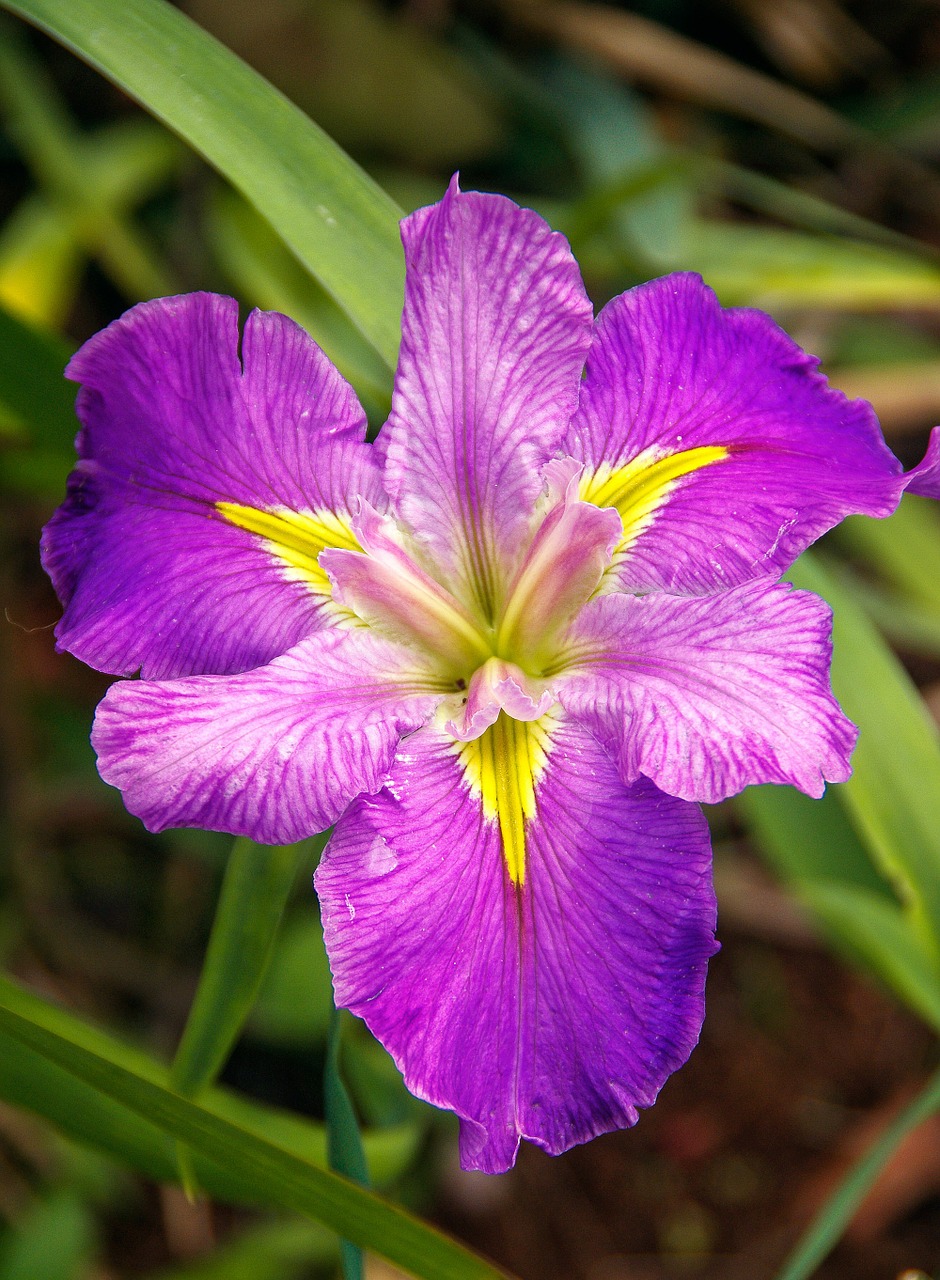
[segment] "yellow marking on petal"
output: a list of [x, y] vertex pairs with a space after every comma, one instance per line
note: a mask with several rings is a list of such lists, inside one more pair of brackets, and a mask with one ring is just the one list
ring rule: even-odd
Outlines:
[[225, 502], [216, 502], [216, 509], [228, 522], [259, 536], [268, 552], [277, 558], [290, 571], [289, 576], [304, 583], [318, 594], [330, 595], [332, 587], [329, 578], [318, 562], [319, 553], [327, 548], [338, 548], [358, 551], [362, 550], [346, 518], [328, 510], [297, 512], [284, 507], [268, 510]]
[[513, 883], [520, 886], [524, 883], [526, 858], [526, 827], [536, 814], [536, 786], [546, 767], [555, 717], [550, 713], [536, 721], [521, 722], [501, 711], [496, 721], [478, 738], [466, 743], [457, 743], [457, 754], [472, 795], [481, 801], [484, 818], [490, 823], [498, 821], [507, 871]]
[[618, 550], [623, 551], [648, 526], [682, 477], [723, 460], [729, 456], [731, 449], [725, 446], [702, 446], [658, 457], [654, 446], [623, 467], [613, 468], [604, 462], [595, 472], [583, 474], [580, 484], [580, 498], [601, 507], [615, 507], [621, 515], [625, 534]]

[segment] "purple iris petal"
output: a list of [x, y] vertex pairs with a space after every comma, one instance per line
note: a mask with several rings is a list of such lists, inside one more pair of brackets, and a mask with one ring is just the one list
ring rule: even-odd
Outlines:
[[931, 432], [926, 453], [921, 463], [905, 475], [905, 488], [912, 493], [936, 499], [940, 497], [940, 426]]
[[321, 632], [261, 668], [229, 676], [195, 676], [177, 680], [121, 682], [113, 685], [99, 707], [92, 737], [103, 778], [123, 790], [126, 806], [152, 830], [184, 825], [227, 831], [269, 843], [289, 843], [317, 833], [333, 823], [355, 796], [380, 788], [401, 736], [425, 724], [442, 697], [432, 690], [433, 676], [414, 654], [360, 629]]
[[530, 829], [526, 881], [520, 889], [507, 880], [498, 829], [484, 820], [462, 777], [452, 745], [444, 735], [427, 729], [404, 741], [384, 791], [356, 802], [340, 822], [316, 877], [338, 1001], [362, 1017], [395, 1058], [411, 1091], [460, 1115], [463, 1164], [495, 1173], [512, 1165], [521, 1136], [557, 1153], [602, 1132], [635, 1123], [637, 1106], [650, 1106], [668, 1075], [686, 1060], [699, 1035], [707, 958], [715, 951], [708, 831], [697, 807], [665, 796], [645, 780], [630, 788], [620, 782], [610, 759], [590, 734], [568, 723], [554, 731], [545, 773], [537, 786], [538, 814]]
[[837, 705], [829, 686], [831, 611], [821, 599], [809, 593], [758, 581], [712, 597], [606, 595], [588, 605], [569, 633], [572, 669], [555, 681], [563, 705], [602, 739], [616, 756], [625, 782], [644, 774], [670, 794], [713, 803], [756, 783], [787, 781], [818, 798], [826, 781], [844, 781], [850, 774], [849, 758], [858, 734]]
[[83, 384], [76, 407], [83, 426], [77, 442], [81, 460], [70, 481], [70, 497], [45, 529], [42, 559], [66, 608], [56, 632], [59, 645], [98, 669], [153, 678], [245, 670], [282, 653], [316, 627], [324, 598], [287, 574], [282, 563], [262, 549], [256, 535], [224, 519], [215, 504], [223, 501], [258, 509], [350, 511], [350, 503], [360, 495], [384, 507], [380, 473], [364, 439], [365, 417], [351, 388], [302, 329], [286, 317], [255, 312], [244, 327], [240, 364], [237, 302], [233, 299], [196, 293], [139, 305], [87, 343], [69, 364], [68, 375]]
[[592, 310], [567, 241], [535, 214], [502, 197], [460, 192], [455, 178], [442, 202], [414, 213], [401, 224], [407, 270], [402, 342], [390, 419], [379, 439], [387, 458], [386, 485], [398, 512], [415, 530], [454, 590], [477, 602], [485, 612], [496, 607], [502, 565], [512, 566], [540, 489], [539, 468], [552, 454], [576, 405], [581, 371], [590, 340]]
[[870, 405], [847, 399], [816, 372], [817, 361], [803, 352], [767, 315], [749, 309], [722, 310], [714, 294], [696, 275], [674, 275], [640, 286], [611, 301], [598, 318], [578, 411], [572, 421], [563, 447], [590, 468], [620, 468], [646, 454], [665, 457], [711, 446], [730, 450], [725, 458], [697, 466], [679, 480], [628, 549], [619, 573], [623, 589], [702, 593], [723, 589], [758, 576], [776, 577], [811, 543], [849, 513], [888, 516], [901, 496], [900, 465], [886, 446]]
[[80, 382], [80, 457], [67, 500], [45, 531], [44, 560], [66, 607], [57, 640], [96, 667], [148, 678], [115, 684], [101, 705], [93, 734], [102, 773], [151, 828], [198, 824], [274, 842], [292, 841], [340, 820], [317, 877], [338, 1001], [362, 1015], [398, 1060], [413, 1091], [460, 1114], [465, 1166], [504, 1170], [524, 1136], [553, 1152], [634, 1120], [696, 1043], [714, 922], [706, 826], [692, 799], [716, 800], [752, 782], [790, 782], [814, 794], [846, 775], [855, 733], [829, 692], [830, 612], [817, 598], [771, 582], [802, 549], [849, 512], [889, 515], [903, 490], [940, 495], [940, 433], [920, 466], [904, 476], [866, 404], [846, 401], [766, 315], [723, 310], [697, 276], [669, 276], [614, 299], [595, 325], [568, 243], [537, 216], [500, 197], [460, 192], [455, 180], [443, 201], [403, 223], [407, 273], [402, 346], [390, 420], [373, 448], [355, 395], [310, 339], [285, 316], [252, 314], [239, 357], [236, 303], [204, 294], [140, 305], [85, 346], [69, 368]]

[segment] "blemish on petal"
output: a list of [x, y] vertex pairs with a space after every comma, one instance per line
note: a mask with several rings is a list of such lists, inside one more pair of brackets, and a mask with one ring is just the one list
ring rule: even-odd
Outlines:
[[[370, 877], [384, 876], [392, 873], [398, 866], [398, 856], [381, 835], [376, 835], [365, 856], [365, 872]], [[347, 906], [354, 912], [347, 894], [346, 898]]]

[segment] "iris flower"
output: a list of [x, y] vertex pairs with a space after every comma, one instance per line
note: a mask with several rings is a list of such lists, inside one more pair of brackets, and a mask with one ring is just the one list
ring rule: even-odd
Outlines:
[[856, 733], [829, 691], [830, 611], [819, 598], [775, 581], [805, 547], [850, 512], [888, 516], [905, 486], [936, 492], [940, 445], [908, 476], [887, 448], [870, 407], [830, 389], [809, 358], [763, 313], [722, 309], [697, 275], [671, 275], [614, 298], [595, 321], [568, 243], [534, 214], [499, 196], [460, 192], [455, 179], [442, 202], [404, 219], [407, 286], [391, 417], [372, 445], [354, 392], [311, 339], [286, 316], [253, 312], [240, 339], [235, 301], [203, 293], [142, 303], [89, 341], [70, 363], [82, 426], [68, 497], [44, 532], [44, 561], [65, 606], [57, 644], [97, 668], [122, 676], [100, 704], [93, 735], [101, 772], [151, 830], [192, 825], [284, 844], [336, 825], [316, 877], [337, 1002], [362, 1017], [396, 1060], [411, 1091], [460, 1116], [463, 1165], [495, 1172], [510, 1167], [522, 1136], [554, 1153], [636, 1119], [697, 1042], [715, 921], [707, 827], [697, 802], [716, 802], [752, 783], [790, 783], [815, 796], [847, 775]]

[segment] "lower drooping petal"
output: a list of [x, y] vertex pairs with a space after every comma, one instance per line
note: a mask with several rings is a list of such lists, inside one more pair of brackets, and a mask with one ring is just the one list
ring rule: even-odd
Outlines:
[[895, 508], [903, 486], [900, 464], [885, 444], [872, 408], [829, 387], [814, 358], [804, 353], [767, 315], [749, 309], [724, 309], [698, 276], [680, 273], [637, 287], [611, 301], [598, 318], [579, 403], [562, 448], [586, 465], [581, 495], [601, 506], [617, 506], [624, 521], [625, 542], [617, 572], [624, 589], [706, 593], [762, 576], [776, 577], [814, 540], [850, 513], [886, 516]]
[[80, 460], [69, 481], [69, 496], [43, 532], [43, 560], [66, 610], [56, 630], [58, 645], [103, 671], [153, 678], [247, 670], [284, 652], [314, 629], [331, 588], [315, 559], [323, 545], [357, 546], [348, 528], [357, 495], [384, 504], [379, 468], [365, 439], [365, 417], [352, 390], [302, 328], [281, 314], [253, 312], [245, 324], [240, 357], [236, 300], [204, 293], [140, 304], [85, 344], [69, 364], [68, 375], [82, 384], [76, 408], [83, 425], [78, 441]]
[[441, 699], [426, 668], [410, 652], [361, 630], [319, 632], [266, 666], [231, 676], [197, 676], [171, 681], [133, 681], [114, 684], [99, 707], [92, 737], [103, 779], [122, 790], [127, 808], [153, 830], [184, 825], [224, 831], [269, 843], [292, 843], [331, 825], [356, 795], [380, 787], [401, 736], [426, 723]]
[[753, 783], [791, 783], [811, 795], [821, 796], [826, 781], [843, 782], [850, 774], [849, 758], [858, 733], [841, 711], [830, 690], [831, 610], [818, 596], [782, 585], [752, 583], [714, 597], [691, 597], [606, 595], [590, 603], [570, 630], [566, 658], [570, 668], [553, 682], [564, 707], [609, 745], [627, 782], [645, 774], [670, 795], [714, 803]]
[[529, 744], [529, 771], [514, 794], [532, 791], [524, 820], [525, 866], [509, 874], [501, 832], [508, 826], [487, 802], [488, 783], [476, 788], [467, 747], [428, 727], [403, 741], [385, 789], [355, 802], [338, 824], [316, 877], [337, 1002], [362, 1017], [395, 1058], [411, 1091], [459, 1115], [463, 1166], [497, 1173], [512, 1165], [521, 1136], [554, 1153], [637, 1120], [637, 1107], [651, 1105], [668, 1075], [685, 1061], [699, 1037], [707, 959], [716, 950], [707, 827], [698, 808], [663, 794], [645, 779], [627, 788], [597, 741], [577, 726], [550, 716], [535, 731], [510, 727], [502, 740]]

